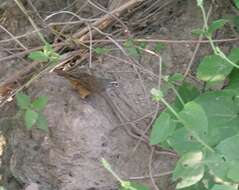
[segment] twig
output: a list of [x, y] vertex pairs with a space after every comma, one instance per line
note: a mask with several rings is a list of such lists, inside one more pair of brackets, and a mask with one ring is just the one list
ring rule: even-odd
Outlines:
[[156, 183], [153, 177], [152, 170], [152, 163], [154, 151], [154, 147], [152, 147], [151, 152], [149, 159], [149, 175], [153, 186], [155, 190], [159, 190], [159, 188], [158, 188]]
[[18, 43], [24, 50], [28, 50], [28, 48], [23, 45], [15, 36], [4, 27], [1, 25], [0, 24], [0, 28], [6, 32], [10, 37], [12, 37], [13, 40], [17, 42], [15, 43]]
[[152, 175], [150, 178], [149, 174], [148, 176], [142, 176], [134, 177], [130, 177], [129, 180], [138, 180], [147, 179], [151, 178], [151, 177], [155, 178], [159, 178], [170, 175], [174, 172], [172, 171], [168, 171], [170, 172], [165, 172], [158, 174]]
[[[91, 24], [92, 27], [97, 27], [99, 29], [103, 29], [107, 27], [113, 22], [112, 15], [116, 16], [116, 17], [121, 15], [124, 11], [134, 6], [138, 3], [143, 1], [145, 0], [131, 0], [129, 1], [118, 8], [115, 9], [108, 14], [104, 16], [97, 21]], [[88, 40], [89, 38], [88, 28], [86, 27], [81, 30], [73, 35], [73, 39], [75, 39], [75, 42], [82, 42], [84, 40]]]
[[[159, 102], [157, 102], [156, 109], [156, 111], [152, 119], [151, 120], [150, 124], [145, 128], [147, 129], [145, 129], [143, 134], [145, 135], [151, 127], [155, 121], [158, 115], [159, 111]], [[158, 85], [159, 90], [161, 86], [162, 72], [162, 61], [161, 56], [158, 55], [159, 63], [159, 70]], [[139, 140], [136, 145], [134, 149], [134, 153], [136, 151], [139, 146], [141, 142], [141, 140]]]

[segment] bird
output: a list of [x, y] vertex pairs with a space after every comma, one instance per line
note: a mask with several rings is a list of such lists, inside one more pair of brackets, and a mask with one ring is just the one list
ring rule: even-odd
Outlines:
[[117, 84], [117, 82], [111, 79], [106, 78], [96, 77], [96, 76], [85, 72], [81, 72], [69, 73], [67, 71], [63, 71], [63, 70], [58, 69], [54, 71], [60, 76], [62, 76], [69, 80], [75, 90], [77, 90], [81, 98], [85, 98], [94, 93], [99, 93], [99, 94], [115, 84]]

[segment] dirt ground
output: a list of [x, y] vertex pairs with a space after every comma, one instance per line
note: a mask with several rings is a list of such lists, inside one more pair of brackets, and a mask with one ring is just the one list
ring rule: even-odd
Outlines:
[[[149, 168], [152, 168], [152, 176], [156, 175], [155, 180], [160, 189], [169, 190], [174, 188], [169, 174], [162, 177], [157, 177], [158, 174], [172, 171], [176, 160], [176, 156], [155, 152], [151, 159], [152, 148], [140, 140], [140, 136], [151, 124], [153, 118], [158, 111], [164, 109], [160, 104], [159, 108], [150, 98], [150, 88], [158, 86], [159, 68], [158, 58], [144, 52], [134, 65], [127, 62], [124, 54], [111, 43], [109, 46], [115, 50], [109, 55], [102, 55], [92, 61], [92, 70], [99, 76], [117, 81], [118, 85], [106, 89], [104, 95], [96, 93], [85, 99], [80, 98], [79, 94], [73, 89], [69, 81], [53, 72], [44, 74], [37, 80], [32, 83], [30, 87], [24, 90], [33, 98], [42, 95], [48, 96], [49, 102], [44, 112], [49, 122], [49, 135], [37, 129], [29, 131], [25, 129], [21, 121], [15, 121], [11, 119], [16, 113], [15, 101], [7, 103], [0, 111], [0, 121], [1, 133], [5, 138], [6, 144], [2, 143], [4, 148], [2, 156], [1, 167], [2, 182], [8, 190], [30, 189], [35, 190], [111, 190], [118, 189], [118, 183], [102, 166], [100, 162], [101, 157], [108, 160], [115, 172], [119, 174], [123, 179], [130, 179], [147, 184], [153, 189], [153, 185], [149, 177]], [[201, 14], [196, 5], [196, 1], [186, 0], [158, 0], [156, 4], [148, 7], [144, 7], [137, 11], [130, 18], [122, 18], [135, 38], [182, 40], [198, 39], [192, 36], [191, 31], [202, 26]], [[165, 43], [165, 48], [161, 53], [164, 75], [180, 72], [184, 73], [194, 52], [195, 44], [188, 41], [188, 43]], [[34, 1], [28, 0], [24, 5], [32, 11], [29, 1], [33, 4], [42, 18], [55, 11], [66, 10], [78, 12], [82, 17], [88, 17], [99, 14], [98, 10], [85, 1], [46, 1], [42, 0]], [[8, 2], [0, 12], [1, 16], [0, 21], [13, 35], [21, 35], [31, 31], [31, 27], [21, 12], [17, 7]], [[0, 82], [28, 64], [20, 58], [0, 62]], [[211, 19], [230, 13], [229, 3], [218, 2], [212, 15]], [[12, 50], [5, 47], [12, 47], [12, 43], [0, 42], [0, 59], [11, 54]], [[200, 61], [200, 57], [209, 53], [208, 44], [202, 44], [194, 62], [194, 67]], [[97, 1], [103, 6], [109, 10], [124, 2], [104, 0], [106, 1]], [[40, 44], [34, 34], [22, 41], [26, 45], [34, 46]], [[124, 117], [123, 123], [112, 110], [112, 101], [114, 106]], [[230, 38], [232, 34], [221, 32], [217, 34], [217, 38]], [[0, 40], [9, 39], [7, 33], [0, 31]], [[70, 17], [57, 17], [55, 21], [64, 21]], [[230, 48], [230, 43], [221, 43], [225, 50]], [[152, 13], [151, 17], [145, 20], [145, 15]], [[112, 26], [107, 32], [115, 30]], [[152, 166], [148, 166], [152, 158]], [[148, 43], [148, 47], [154, 45]], [[123, 37], [119, 36], [115, 39]]]

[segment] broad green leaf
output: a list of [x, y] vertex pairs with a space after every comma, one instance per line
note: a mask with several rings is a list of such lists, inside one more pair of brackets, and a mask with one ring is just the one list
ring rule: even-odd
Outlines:
[[220, 20], [216, 20], [211, 23], [208, 29], [208, 33], [212, 34], [212, 33], [221, 28], [228, 22], [229, 22], [229, 20], [223, 19], [218, 19]]
[[234, 182], [238, 183], [239, 181], [239, 161], [235, 162], [232, 162], [230, 167], [229, 168], [229, 172], [228, 170], [227, 177], [230, 178]]
[[185, 127], [178, 129], [173, 133], [173, 134], [167, 141], [170, 146], [180, 155], [184, 154], [185, 153], [197, 150], [200, 150], [202, 147], [202, 145], [196, 141], [193, 137], [189, 132], [189, 131], [185, 129]]
[[208, 120], [205, 112], [201, 106], [201, 105], [195, 102], [192, 101], [185, 104], [184, 108], [179, 114], [179, 116], [183, 119], [184, 123], [185, 126], [196, 133], [199, 137], [205, 137], [203, 136], [207, 135], [208, 129]]
[[[227, 76], [229, 75], [233, 68], [233, 66], [226, 61], [220, 57], [216, 55], [205, 56], [204, 58], [200, 64], [197, 70], [197, 77], [201, 80], [209, 82], [219, 82], [224, 81]], [[228, 56], [228, 57], [232, 62], [237, 63], [239, 60], [239, 48], [233, 48]]]
[[237, 8], [239, 9], [239, 0], [234, 0], [234, 2]]
[[238, 78], [239, 74], [239, 69], [233, 69], [229, 76], [229, 82], [226, 88], [229, 89], [239, 89], [239, 76]]
[[237, 190], [237, 189], [227, 185], [214, 185], [212, 189], [209, 190]]
[[45, 62], [49, 61], [48, 60], [48, 57], [44, 52], [40, 51], [37, 51], [30, 53], [28, 57], [34, 61]]
[[48, 99], [46, 96], [40, 96], [36, 98], [32, 103], [32, 108], [37, 110], [41, 110], [47, 105]]
[[[184, 83], [179, 87], [178, 92], [180, 96], [184, 102], [185, 103], [186, 103], [193, 100], [194, 99], [198, 96], [199, 96], [199, 92], [200, 93], [198, 89], [191, 84], [187, 83]], [[175, 103], [176, 108], [180, 111], [183, 109], [183, 105], [181, 103], [178, 98], [176, 98]]]
[[217, 55], [212, 55], [204, 57], [197, 70], [197, 78], [203, 81], [212, 82], [217, 82], [225, 80], [226, 76], [230, 73], [233, 68], [233, 66]]
[[229, 162], [226, 162], [221, 155], [220, 155], [216, 153], [207, 152], [206, 157], [205, 159], [204, 159], [207, 166], [209, 170], [211, 175], [222, 180], [227, 181], [228, 181], [227, 174], [229, 166]]
[[36, 123], [37, 128], [41, 129], [46, 132], [48, 132], [48, 122], [46, 118], [46, 117], [41, 114], [38, 114], [38, 117]]
[[173, 132], [175, 129], [175, 125], [174, 121], [173, 121], [168, 113], [164, 112], [162, 113], [161, 113], [159, 117], [158, 117], [153, 125], [153, 127], [150, 136], [150, 143], [151, 145], [155, 145], [165, 141]]
[[228, 57], [232, 62], [237, 63], [239, 60], [239, 48], [233, 48], [232, 50], [231, 48], [230, 55], [229, 53]]
[[208, 120], [208, 132], [207, 141], [209, 145], [213, 146], [217, 144], [222, 140], [233, 135], [238, 129], [239, 118], [237, 112], [238, 114], [238, 107], [234, 100], [235, 94], [235, 92], [231, 90], [222, 90], [224, 91], [213, 92], [209, 92], [202, 95], [198, 97], [195, 101], [202, 106], [207, 116]]
[[205, 93], [198, 97], [195, 101], [202, 106], [208, 118], [209, 126], [212, 127], [224, 126], [227, 125], [237, 118], [238, 108], [235, 104], [232, 98], [236, 95], [234, 90], [223, 90], [223, 91], [219, 91], [209, 92]]
[[136, 183], [127, 181], [125, 181], [125, 185], [121, 186], [121, 188], [119, 189], [124, 190], [151, 190], [149, 188], [141, 184]]
[[16, 98], [17, 104], [18, 105], [20, 109], [27, 109], [30, 105], [31, 102], [30, 97], [25, 94], [21, 92], [20, 92], [16, 94]]
[[175, 181], [177, 180], [181, 180], [177, 183], [176, 188], [177, 189], [179, 189], [191, 186], [197, 183], [202, 179], [204, 175], [203, 154], [201, 151], [196, 151], [194, 152], [190, 152], [183, 155], [177, 163], [176, 167], [173, 174], [173, 180]]
[[38, 118], [38, 113], [30, 109], [28, 109], [25, 113], [25, 119], [24, 117], [25, 121], [25, 126], [26, 124], [27, 129], [31, 129], [36, 122]]
[[239, 160], [239, 134], [238, 134], [236, 135], [235, 135], [231, 137], [229, 137], [219, 143], [216, 147], [217, 150], [224, 156], [226, 160], [231, 161], [235, 160]]

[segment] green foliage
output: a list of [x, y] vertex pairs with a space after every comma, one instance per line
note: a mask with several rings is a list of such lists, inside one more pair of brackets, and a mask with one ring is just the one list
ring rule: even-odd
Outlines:
[[31, 98], [25, 94], [21, 92], [20, 91], [17, 95], [16, 93], [16, 98], [17, 104], [24, 116], [24, 122], [27, 129], [31, 129], [35, 124], [36, 126], [36, 127], [43, 130], [47, 132], [48, 130], [48, 123], [46, 119], [42, 114], [42, 112], [46, 105], [48, 101], [48, 98], [44, 96], [40, 96], [35, 99], [36, 100], [31, 101]]
[[[187, 190], [232, 190], [239, 186], [239, 95], [239, 72], [238, 68], [239, 54], [239, 48], [233, 48], [228, 55], [224, 54], [219, 47], [215, 46], [212, 40], [212, 34], [223, 27], [229, 20], [223, 19], [217, 20], [208, 25], [202, 0], [196, 0], [202, 12], [204, 20], [204, 27], [196, 31], [197, 34], [204, 35], [210, 42], [214, 54], [204, 57], [197, 69], [197, 78], [207, 84], [213, 85], [219, 83], [225, 84], [222, 89], [211, 91], [206, 89], [202, 92], [191, 84], [184, 82], [184, 77], [178, 73], [171, 76], [163, 76], [164, 83], [160, 89], [152, 88], [151, 93], [154, 101], [162, 102], [166, 107], [166, 110], [161, 113], [153, 124], [150, 136], [150, 143], [153, 145], [159, 144], [163, 147], [173, 150], [180, 156], [173, 173], [173, 180], [177, 183], [176, 188]], [[170, 105], [165, 99], [169, 89], [172, 89], [176, 96], [175, 100]]]
[[165, 141], [174, 131], [176, 126], [174, 122], [170, 117], [171, 117], [168, 113], [164, 112], [163, 112], [156, 120], [152, 128], [152, 130], [150, 138], [150, 144], [153, 145], [161, 143]]
[[236, 190], [236, 188], [230, 187], [232, 186], [224, 185], [214, 185], [212, 189], [210, 190]]
[[234, 2], [237, 8], [239, 9], [239, 0], [234, 0]]
[[181, 189], [187, 187], [188, 187], [198, 182], [203, 178], [204, 172], [203, 153], [199, 151], [195, 151], [197, 152], [191, 152], [184, 154], [181, 158], [177, 163], [176, 167], [173, 174], [173, 180], [175, 181], [180, 179], [180, 182], [178, 182], [176, 187], [177, 189]]
[[45, 62], [50, 62], [50, 63], [54, 64], [58, 62], [60, 58], [60, 55], [57, 53], [55, 51], [51, 45], [47, 43], [46, 44], [43, 48], [43, 51], [37, 51], [31, 52], [28, 56], [28, 58], [34, 61]]
[[229, 20], [223, 19], [218, 19], [220, 20], [216, 20], [212, 22], [208, 28], [207, 33], [208, 31], [208, 34], [212, 35], [213, 33], [219, 29], [221, 29], [225, 24], [229, 22]]
[[129, 55], [133, 57], [138, 58], [140, 54], [140, 51], [136, 44], [136, 42], [131, 38], [129, 38], [126, 42], [125, 40], [124, 46], [128, 52]]

